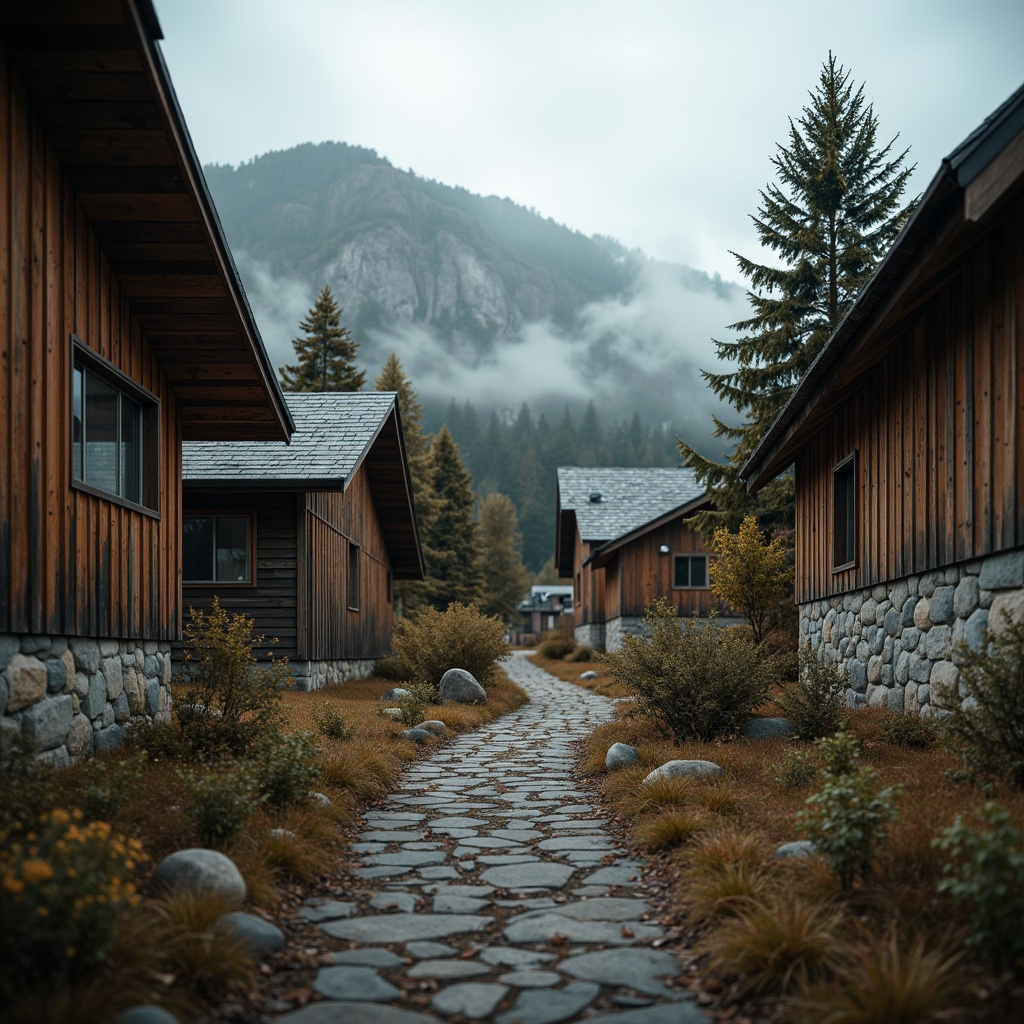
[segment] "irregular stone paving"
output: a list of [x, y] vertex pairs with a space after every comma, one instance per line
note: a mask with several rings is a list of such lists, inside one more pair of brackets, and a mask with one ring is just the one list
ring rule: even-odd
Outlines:
[[688, 995], [665, 984], [680, 973], [676, 956], [649, 944], [664, 935], [642, 895], [641, 864], [621, 852], [602, 814], [573, 778], [573, 743], [612, 717], [612, 701], [552, 677], [517, 652], [505, 667], [510, 677], [528, 692], [532, 703], [472, 733], [459, 737], [412, 767], [387, 803], [368, 812], [355, 850], [363, 855], [353, 889], [368, 886], [359, 902], [313, 901], [302, 913], [345, 947], [334, 954], [335, 964], [320, 969], [313, 986], [326, 999], [280, 1018], [290, 1024], [421, 1024], [434, 1021], [486, 1020], [502, 1024], [551, 1024], [582, 1019], [620, 1024], [696, 1024], [708, 1019]]

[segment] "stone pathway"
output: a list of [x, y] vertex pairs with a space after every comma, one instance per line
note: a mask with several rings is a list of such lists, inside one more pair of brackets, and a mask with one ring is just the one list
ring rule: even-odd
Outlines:
[[326, 998], [278, 1019], [289, 1024], [421, 1024], [439, 1021], [485, 1020], [503, 1024], [551, 1024], [582, 1019], [621, 1024], [702, 1024], [708, 1019], [688, 994], [665, 985], [680, 972], [676, 956], [650, 944], [664, 935], [639, 891], [641, 864], [618, 849], [607, 822], [572, 776], [573, 743], [613, 716], [610, 700], [554, 678], [517, 653], [506, 666], [509, 676], [529, 693], [532, 703], [472, 733], [457, 738], [411, 768], [386, 804], [370, 811], [355, 850], [363, 855], [358, 875], [367, 892], [359, 901], [313, 901], [301, 913], [350, 947], [334, 954], [335, 965], [320, 968], [313, 987]]

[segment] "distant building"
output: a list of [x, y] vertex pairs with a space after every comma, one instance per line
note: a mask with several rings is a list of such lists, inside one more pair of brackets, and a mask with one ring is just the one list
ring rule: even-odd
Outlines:
[[522, 621], [512, 629], [511, 642], [517, 645], [525, 645], [535, 643], [544, 632], [558, 628], [565, 618], [572, 615], [573, 607], [573, 587], [569, 585], [536, 585], [531, 587], [531, 593], [516, 607]]

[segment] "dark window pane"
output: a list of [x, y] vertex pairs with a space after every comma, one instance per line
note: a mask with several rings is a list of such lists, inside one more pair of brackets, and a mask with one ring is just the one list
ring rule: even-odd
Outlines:
[[223, 582], [245, 582], [251, 579], [249, 564], [250, 558], [249, 517], [216, 517], [216, 580]]
[[118, 392], [87, 372], [85, 376], [85, 467], [84, 480], [91, 485], [117, 495], [118, 488]]
[[137, 503], [141, 503], [141, 435], [141, 407], [135, 402], [121, 394], [120, 481], [120, 496]]
[[359, 548], [353, 544], [349, 544], [349, 586], [348, 607], [355, 609], [359, 608]]
[[691, 558], [690, 575], [690, 586], [702, 588], [707, 586], [707, 561], [705, 557], [701, 556], [695, 556]]
[[855, 561], [856, 534], [855, 525], [855, 513], [856, 495], [854, 462], [853, 460], [834, 472], [833, 481], [834, 487], [833, 528], [834, 551], [833, 555], [834, 565], [845, 565]]
[[76, 366], [73, 371], [73, 427], [73, 475], [75, 479], [83, 479], [83, 370]]
[[183, 521], [182, 534], [182, 564], [184, 580], [205, 582], [214, 580], [214, 522], [212, 517], [185, 517]]
[[676, 555], [674, 561], [674, 586], [678, 588], [690, 586], [689, 565], [689, 560], [687, 556]]

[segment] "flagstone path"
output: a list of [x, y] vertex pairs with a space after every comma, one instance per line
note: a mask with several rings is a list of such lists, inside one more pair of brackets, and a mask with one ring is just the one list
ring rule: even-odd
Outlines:
[[573, 777], [573, 743], [612, 717], [612, 701], [552, 677], [516, 652], [505, 670], [531, 696], [530, 704], [448, 744], [412, 767], [388, 802], [367, 813], [356, 851], [364, 856], [356, 874], [366, 893], [354, 901], [313, 901], [301, 913], [346, 947], [334, 954], [335, 964], [320, 969], [313, 986], [325, 999], [279, 1018], [281, 1024], [422, 1024], [439, 1021], [487, 1020], [502, 1024], [551, 1024], [582, 1019], [621, 1024], [701, 1024], [709, 1020], [687, 993], [665, 985], [680, 972], [676, 956], [650, 944], [664, 935], [641, 892], [640, 864], [620, 850], [605, 818]]

